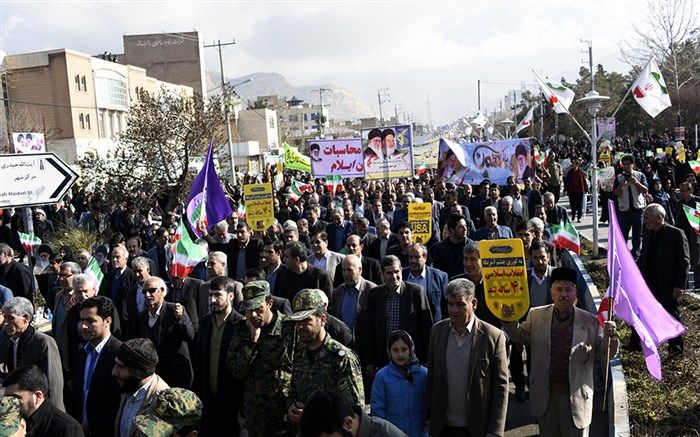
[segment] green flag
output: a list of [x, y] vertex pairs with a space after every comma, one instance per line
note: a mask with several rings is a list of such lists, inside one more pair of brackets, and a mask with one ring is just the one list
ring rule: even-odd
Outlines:
[[298, 170], [306, 172], [311, 174], [311, 169], [310, 158], [300, 153], [297, 148], [293, 147], [284, 142], [284, 165], [285, 169], [290, 170]]

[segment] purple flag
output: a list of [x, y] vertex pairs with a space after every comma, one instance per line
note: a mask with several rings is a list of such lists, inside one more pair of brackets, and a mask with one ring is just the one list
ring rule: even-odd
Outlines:
[[662, 378], [660, 358], [657, 347], [669, 339], [674, 338], [685, 332], [686, 328], [669, 314], [655, 298], [646, 283], [627, 246], [626, 239], [622, 236], [615, 211], [614, 203], [609, 200], [610, 222], [608, 237], [608, 270], [610, 278], [610, 285], [605, 295], [599, 311], [599, 319], [604, 309], [608, 307], [610, 298], [614, 299], [614, 313], [628, 324], [634, 327], [641, 340], [642, 351], [645, 357], [648, 370], [653, 377], [659, 380]]
[[204, 165], [193, 181], [186, 210], [187, 219], [193, 232], [200, 238], [201, 234], [197, 229], [196, 223], [201, 221], [205, 224], [207, 231], [214, 227], [214, 225], [230, 216], [233, 212], [224, 193], [216, 173], [213, 160], [213, 143], [210, 142], [208, 153]]

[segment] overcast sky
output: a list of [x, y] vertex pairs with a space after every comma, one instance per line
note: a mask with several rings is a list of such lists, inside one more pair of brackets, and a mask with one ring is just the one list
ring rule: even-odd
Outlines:
[[[446, 123], [465, 115], [473, 116], [477, 108], [477, 80], [502, 83], [533, 83], [532, 68], [552, 78], [574, 80], [584, 59], [587, 65], [586, 45], [580, 39], [593, 41], [594, 63], [602, 63], [607, 70], [626, 72], [630, 69], [620, 61], [619, 43], [630, 36], [632, 24], [644, 25], [646, 6], [643, 1], [541, 1], [375, 2], [176, 2], [16, 2], [1, 0], [0, 5], [0, 49], [11, 54], [66, 47], [87, 53], [122, 52], [122, 34], [131, 34], [198, 30], [205, 42], [236, 40], [237, 44], [224, 50], [226, 76], [234, 77], [256, 72], [279, 72], [295, 86], [329, 84], [355, 90], [377, 111], [377, 88], [389, 87], [391, 101], [384, 108], [393, 114], [394, 104], [400, 104], [419, 121], [427, 121], [427, 99], [429, 94], [433, 124]], [[508, 91], [519, 86], [484, 83], [482, 87], [482, 107], [491, 111]], [[206, 49], [205, 68], [219, 71], [218, 58], [215, 49]]]

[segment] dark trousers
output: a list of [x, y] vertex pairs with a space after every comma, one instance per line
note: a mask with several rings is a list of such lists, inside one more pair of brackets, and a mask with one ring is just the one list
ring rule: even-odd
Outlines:
[[641, 240], [643, 221], [643, 209], [631, 209], [627, 211], [620, 211], [618, 216], [620, 228], [623, 236], [626, 241], [629, 237], [629, 231], [632, 230], [632, 253], [635, 260], [639, 259], [641, 244]]
[[526, 379], [524, 371], [523, 352], [523, 345], [516, 343], [511, 343], [508, 348], [510, 353], [509, 358], [509, 368], [512, 380], [517, 390], [518, 389], [524, 389], [526, 385]]
[[458, 427], [444, 426], [439, 435], [439, 437], [472, 437], [468, 427]]
[[561, 191], [561, 186], [559, 185], [546, 185], [547, 191], [553, 193], [555, 198], [555, 203], [558, 203], [560, 197]]
[[569, 195], [571, 214], [571, 219], [573, 220], [577, 218], [579, 219], [582, 217], [583, 213], [582, 209], [583, 205], [583, 194], [585, 193], [570, 192]]

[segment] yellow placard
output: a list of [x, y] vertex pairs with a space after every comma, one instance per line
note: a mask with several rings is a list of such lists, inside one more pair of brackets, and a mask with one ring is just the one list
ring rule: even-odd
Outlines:
[[270, 182], [263, 184], [248, 184], [243, 186], [244, 198], [244, 202], [246, 210], [246, 222], [251, 229], [259, 232], [264, 231], [270, 227], [274, 222], [274, 212], [273, 191]]
[[671, 156], [673, 154], [674, 148], [670, 146], [665, 148], [665, 153], [669, 156]]
[[[482, 266], [482, 272], [486, 305], [495, 316], [504, 321], [513, 322], [518, 320], [526, 314], [530, 305], [526, 263], [525, 259], [523, 241], [517, 238], [513, 239], [483, 240], [479, 242], [479, 249]], [[511, 305], [515, 315], [507, 318], [502, 315], [502, 305]]]
[[656, 148], [656, 154], [662, 153], [663, 151], [663, 149], [661, 148]]
[[599, 160], [600, 160], [604, 162], [608, 165], [612, 164], [611, 163], [611, 156], [609, 151], [607, 150], [609, 149], [602, 149], [604, 150], [600, 153]]
[[416, 243], [426, 244], [432, 235], [432, 203], [410, 203], [408, 206], [408, 220], [411, 225], [413, 236], [413, 242]]

